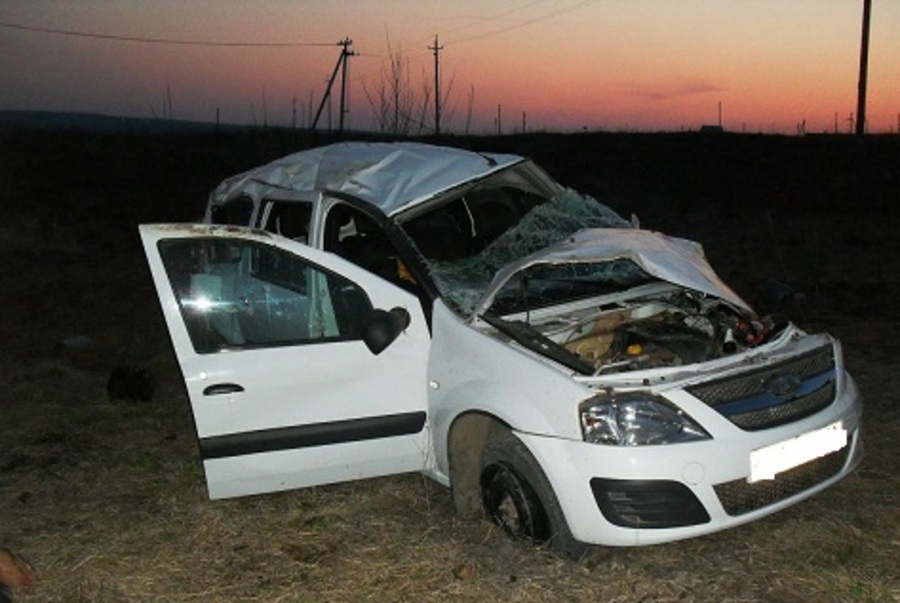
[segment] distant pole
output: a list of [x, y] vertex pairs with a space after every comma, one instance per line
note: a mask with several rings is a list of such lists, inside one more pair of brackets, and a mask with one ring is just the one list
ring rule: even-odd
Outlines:
[[720, 100], [718, 103], [718, 125], [721, 129], [722, 125], [722, 103]]
[[502, 105], [498, 103], [497, 110], [497, 136], [500, 136], [502, 132]]
[[871, 7], [871, 0], [864, 0], [863, 5], [862, 38], [861, 42], [860, 59], [858, 93], [857, 115], [856, 126], [856, 135], [861, 136], [865, 135], [866, 113], [866, 102], [867, 72]]
[[441, 131], [441, 92], [440, 81], [439, 58], [439, 53], [444, 47], [439, 45], [438, 35], [435, 36], [434, 46], [427, 47], [434, 52], [434, 75], [435, 105], [434, 109], [435, 113], [435, 135], [440, 137]]
[[348, 50], [349, 46], [352, 45], [352, 40], [346, 38], [339, 43], [343, 48], [341, 57], [342, 59], [342, 79], [341, 86], [340, 109], [339, 132], [343, 134], [344, 128], [344, 124], [345, 114], [350, 111], [347, 106], [347, 90], [348, 68], [348, 60], [350, 56], [357, 56], [357, 52]]
[[327, 99], [327, 125], [328, 125], [327, 129], [329, 133], [332, 132], [333, 126], [333, 119], [332, 121], [333, 114], [332, 99], [330, 93], [330, 89]]
[[522, 133], [525, 134], [526, 130], [526, 112], [523, 111], [522, 116]]
[[[346, 94], [348, 74], [347, 70], [348, 56], [345, 44], [342, 54], [341, 90], [340, 93], [339, 118], [339, 134], [344, 132], [345, 115], [348, 111]], [[345, 43], [350, 41], [345, 39]]]
[[347, 61], [348, 57], [356, 55], [357, 53], [348, 49], [352, 42], [349, 38], [345, 38], [336, 44], [342, 46], [342, 50], [331, 76], [328, 81], [325, 93], [319, 106], [312, 123], [311, 129], [315, 130], [327, 101], [329, 112], [329, 130], [331, 117], [330, 113], [331, 109], [330, 97], [331, 93], [331, 89], [337, 76], [339, 70], [343, 69], [342, 85], [340, 101], [340, 128], [343, 132], [343, 127], [346, 97]]
[[266, 98], [265, 87], [262, 87], [262, 101], [263, 123], [263, 128], [267, 128], [268, 124], [267, 119], [267, 102]]

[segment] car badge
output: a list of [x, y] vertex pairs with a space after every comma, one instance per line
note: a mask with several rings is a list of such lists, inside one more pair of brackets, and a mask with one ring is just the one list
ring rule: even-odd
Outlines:
[[763, 383], [763, 387], [766, 392], [779, 398], [785, 398], [791, 396], [800, 388], [801, 382], [800, 378], [794, 374], [790, 373], [778, 373], [766, 379]]

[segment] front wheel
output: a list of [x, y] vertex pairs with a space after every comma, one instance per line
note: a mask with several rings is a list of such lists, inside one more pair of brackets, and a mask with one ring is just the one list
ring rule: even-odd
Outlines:
[[575, 540], [570, 531], [555, 494], [540, 466], [523, 443], [511, 431], [505, 430], [491, 436], [483, 451], [481, 465], [481, 490], [483, 506], [486, 516], [513, 537], [523, 539], [538, 545], [546, 545], [558, 555], [580, 561], [591, 548]]
[[550, 528], [543, 505], [529, 484], [519, 476], [515, 468], [504, 461], [498, 461], [485, 468], [483, 475], [482, 498], [485, 511], [489, 519], [504, 529], [506, 533], [515, 538], [521, 538], [540, 543], [547, 541], [550, 536]]

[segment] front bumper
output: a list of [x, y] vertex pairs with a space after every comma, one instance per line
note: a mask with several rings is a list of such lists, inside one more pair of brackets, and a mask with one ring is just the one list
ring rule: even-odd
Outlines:
[[[829, 407], [800, 421], [765, 431], [749, 432], [734, 428], [708, 441], [660, 446], [614, 447], [523, 433], [517, 433], [541, 465], [556, 494], [573, 536], [580, 541], [596, 545], [633, 546], [666, 542], [707, 534], [749, 522], [786, 508], [831, 486], [852, 471], [862, 460], [863, 448], [860, 428], [861, 404], [855, 382], [845, 373], [839, 396]], [[751, 451], [822, 428], [839, 421], [848, 434], [847, 445], [837, 451], [780, 472], [772, 479], [749, 483]]]

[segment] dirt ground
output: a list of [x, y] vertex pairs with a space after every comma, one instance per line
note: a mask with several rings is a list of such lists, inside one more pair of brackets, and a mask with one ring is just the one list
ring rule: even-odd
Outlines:
[[[220, 502], [207, 500], [187, 399], [138, 241], [137, 223], [190, 220], [200, 216], [207, 193], [220, 179], [310, 144], [289, 133], [259, 132], [226, 136], [150, 136], [31, 132], [0, 134], [0, 302], [0, 366], [0, 545], [27, 557], [39, 575], [38, 585], [12, 594], [21, 602], [244, 601], [730, 601], [735, 602], [900, 601], [900, 476], [900, 403], [893, 382], [900, 347], [900, 137], [879, 137], [862, 145], [849, 138], [617, 134], [549, 135], [444, 141], [483, 150], [514, 151], [534, 157], [560, 181], [600, 199], [625, 215], [636, 214], [644, 227], [701, 241], [717, 271], [760, 310], [785, 313], [809, 331], [827, 330], [842, 339], [848, 366], [864, 395], [866, 459], [858, 471], [833, 488], [797, 506], [753, 524], [691, 541], [633, 549], [602, 549], [582, 564], [566, 563], [539, 549], [509, 540], [490, 523], [455, 518], [448, 490], [414, 474]], [[111, 369], [127, 363], [150, 369], [156, 392], [151, 402], [110, 401], [105, 390]]]

